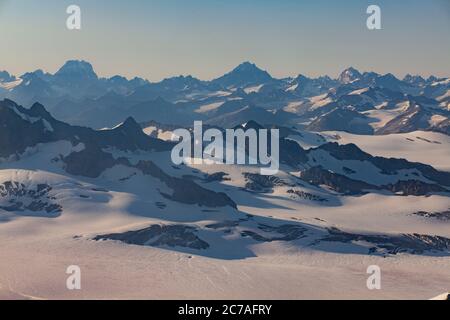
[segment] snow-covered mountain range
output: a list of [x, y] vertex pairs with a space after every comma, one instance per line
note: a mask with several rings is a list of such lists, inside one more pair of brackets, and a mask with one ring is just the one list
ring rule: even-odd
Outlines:
[[[315, 79], [300, 75], [295, 78], [277, 79], [248, 61], [213, 81], [204, 81], [188, 76], [179, 76], [154, 83], [138, 78], [130, 80], [120, 76], [100, 78], [88, 62], [70, 61], [54, 74], [36, 71], [18, 77], [0, 71], [0, 243], [0, 298], [248, 298], [430, 298], [448, 290], [446, 281], [450, 267], [450, 134], [449, 109], [450, 80], [407, 75], [404, 79], [348, 68], [336, 80], [325, 76]], [[280, 129], [280, 170], [276, 175], [262, 176], [257, 165], [196, 164], [176, 165], [171, 161], [172, 132], [180, 127], [192, 129], [193, 120], [203, 120], [205, 126], [222, 130], [229, 128]], [[79, 265], [83, 271], [83, 291], [72, 292], [65, 289], [65, 271], [68, 265]], [[383, 269], [383, 290], [372, 292], [366, 288], [367, 268], [377, 264]]]
[[[41, 273], [54, 272], [67, 263], [89, 265], [94, 252], [104, 263], [117, 264], [115, 254], [123, 250], [133, 257], [123, 263], [118, 282], [127, 283], [128, 290], [113, 291], [99, 287], [87, 293], [87, 297], [155, 297], [162, 292], [168, 297], [205, 297], [212, 292], [205, 281], [200, 281], [192, 273], [192, 263], [196, 263], [196, 270], [214, 278], [223, 290], [216, 297], [288, 297], [280, 287], [289, 285], [291, 291], [301, 295], [303, 277], [317, 276], [315, 285], [321, 286], [320, 272], [345, 280], [346, 261], [364, 269], [367, 258], [384, 265], [387, 270], [396, 270], [409, 277], [414, 275], [415, 280], [383, 292], [378, 296], [432, 297], [434, 291], [441, 292], [445, 289], [426, 279], [430, 271], [437, 277], [444, 277], [450, 254], [450, 168], [448, 164], [450, 136], [438, 133], [419, 131], [382, 136], [360, 135], [335, 131], [318, 132], [278, 126], [281, 132], [280, 149], [281, 170], [276, 176], [261, 176], [257, 166], [241, 165], [174, 165], [170, 159], [171, 142], [168, 138], [175, 127], [150, 121], [142, 127], [131, 116], [113, 129], [98, 130], [68, 124], [56, 119], [39, 102], [26, 109], [9, 99], [0, 102], [0, 238], [6, 249], [0, 252], [0, 270], [3, 277], [10, 279], [18, 272], [24, 272], [18, 261], [25, 255], [43, 259], [46, 254], [58, 256], [58, 261]], [[9, 296], [68, 297], [69, 293], [59, 289], [46, 290], [27, 279], [0, 293]], [[141, 292], [131, 290], [140, 273], [137, 269], [143, 262], [154, 266], [154, 254], [159, 256], [158, 277], [165, 279], [167, 285], [163, 291], [154, 290], [155, 279], [144, 279], [149, 288]], [[246, 281], [222, 282], [227, 274], [237, 275], [238, 270], [256, 269]], [[266, 285], [277, 286], [278, 291], [251, 291], [246, 285], [254, 285], [267, 276]], [[354, 279], [345, 285], [360, 297], [367, 295]], [[409, 296], [408, 289], [416, 285], [417, 280], [423, 285], [423, 293]], [[264, 128], [262, 124], [252, 121], [241, 124], [242, 128]], [[104, 271], [94, 266], [87, 278], [92, 279]], [[410, 266], [420, 262], [425, 272], [411, 272]], [[172, 259], [180, 259], [179, 269], [174, 273], [170, 266]], [[184, 285], [174, 289], [182, 274], [188, 276]], [[40, 288], [38, 292], [30, 292], [30, 285]], [[20, 266], [13, 270], [7, 268], [12, 264]], [[298, 263], [307, 258], [309, 263]], [[192, 288], [193, 280], [199, 282]]]
[[68, 61], [54, 75], [39, 70], [16, 77], [5, 71], [0, 73], [0, 97], [7, 98], [28, 107], [37, 102], [44, 104], [57, 118], [73, 124], [90, 126], [96, 128], [111, 127], [129, 116], [135, 117], [139, 122], [154, 121], [169, 125], [187, 125], [197, 118], [219, 126], [231, 127], [252, 120], [265, 124], [275, 124], [317, 131], [338, 130], [360, 134], [377, 134], [404, 133], [419, 130], [439, 132], [449, 135], [450, 93], [450, 78], [423, 77], [408, 75], [401, 80], [390, 74], [383, 75], [373, 72], [361, 72], [353, 68], [345, 69], [336, 80], [329, 77], [310, 78], [300, 74], [297, 78], [277, 79], [250, 62], [245, 62], [223, 76], [210, 81], [203, 81], [190, 76], [180, 76], [166, 79], [155, 83], [139, 78], [129, 80], [123, 77], [99, 78], [90, 63], [83, 61]]

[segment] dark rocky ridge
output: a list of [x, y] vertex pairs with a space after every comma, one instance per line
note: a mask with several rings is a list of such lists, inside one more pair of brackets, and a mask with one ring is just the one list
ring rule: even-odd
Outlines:
[[65, 171], [70, 174], [92, 178], [97, 178], [104, 171], [116, 165], [122, 164], [125, 165], [130, 165], [128, 160], [124, 158], [114, 159], [111, 153], [105, 152], [95, 145], [88, 145], [84, 150], [77, 152], [73, 152], [62, 159], [65, 165]]
[[318, 244], [322, 242], [329, 242], [352, 243], [360, 241], [369, 243], [375, 245], [369, 250], [369, 254], [387, 254], [394, 255], [402, 253], [418, 254], [422, 254], [426, 252], [446, 253], [448, 254], [450, 250], [450, 239], [444, 237], [418, 234], [406, 234], [389, 236], [387, 235], [369, 235], [348, 233], [335, 228], [328, 229], [329, 235], [315, 242], [314, 244]]
[[160, 180], [173, 190], [173, 194], [170, 195], [162, 193], [162, 195], [171, 200], [189, 204], [197, 204], [201, 206], [214, 207], [222, 207], [229, 206], [233, 208], [237, 208], [236, 203], [225, 194], [221, 192], [219, 193], [206, 189], [198, 185], [194, 182], [190, 180], [173, 177], [167, 174], [163, 171], [151, 161], [140, 161], [135, 167], [144, 173], [152, 176]]
[[63, 140], [71, 141], [75, 144], [82, 142], [87, 146], [102, 148], [113, 147], [123, 151], [148, 150], [156, 150], [158, 151], [169, 150], [174, 144], [150, 137], [144, 134], [141, 128], [132, 118], [128, 118], [124, 123], [114, 129], [97, 131], [86, 127], [73, 126], [57, 120], [52, 117], [41, 104], [35, 103], [30, 109], [26, 109], [9, 100], [4, 100], [0, 102], [0, 157], [7, 157], [11, 155], [18, 155], [25, 151], [26, 148], [35, 146], [40, 143], [45, 143]]
[[337, 192], [346, 195], [362, 195], [374, 190], [387, 190], [397, 194], [401, 193], [404, 197], [410, 195], [419, 196], [428, 195], [433, 193], [446, 192], [450, 191], [437, 184], [431, 184], [416, 180], [398, 181], [393, 184], [378, 186], [361, 181], [352, 179], [340, 174], [335, 173], [318, 166], [302, 171], [300, 174], [300, 178], [311, 184], [316, 186], [325, 185]]
[[411, 214], [413, 215], [422, 217], [427, 218], [434, 219], [442, 221], [450, 221], [450, 210], [446, 211], [440, 212], [433, 212], [419, 211]]
[[271, 237], [265, 236], [253, 231], [247, 230], [241, 232], [241, 236], [246, 237], [250, 237], [254, 240], [260, 242], [288, 241], [293, 241], [301, 239], [307, 237], [306, 232], [309, 230], [304, 227], [297, 225], [293, 225], [287, 224], [279, 226], [271, 226], [263, 224], [259, 224], [257, 228], [266, 233], [273, 234]]
[[128, 244], [141, 245], [160, 247], [166, 246], [171, 247], [182, 247], [200, 250], [209, 248], [209, 244], [199, 238], [196, 234], [196, 228], [190, 226], [180, 225], [153, 225], [144, 229], [134, 231], [130, 231], [122, 233], [99, 235], [93, 238], [94, 241], [109, 240], [121, 241]]
[[351, 160], [368, 161], [380, 169], [383, 174], [390, 175], [397, 174], [397, 170], [416, 169], [426, 178], [444, 186], [450, 186], [450, 172], [445, 172], [436, 170], [432, 166], [410, 161], [404, 159], [390, 158], [386, 158], [377, 156], [373, 156], [363, 151], [354, 144], [340, 145], [337, 143], [329, 143], [321, 145], [317, 148], [308, 150], [308, 154], [318, 149], [324, 150], [326, 151], [335, 158], [339, 160]]
[[299, 190], [291, 189], [290, 189], [286, 192], [293, 198], [298, 197], [298, 198], [312, 201], [321, 202], [326, 202], [330, 201], [326, 198], [313, 194]]
[[[426, 183], [412, 179], [408, 182], [399, 181], [389, 186], [383, 187], [394, 192], [405, 190], [407, 194], [426, 194], [428, 189], [429, 192], [442, 192], [448, 190], [444, 187], [450, 187], [450, 172], [439, 171], [429, 165], [415, 162], [411, 162], [405, 159], [387, 158], [372, 155], [363, 151], [354, 144], [341, 145], [335, 142], [326, 143], [314, 148], [304, 150], [297, 142], [284, 138], [280, 140], [280, 162], [295, 168], [303, 169], [313, 153], [317, 150], [323, 150], [339, 161], [352, 160], [369, 162], [380, 169], [381, 174], [390, 175], [398, 174], [398, 170], [417, 170], [424, 177], [436, 183], [436, 185]], [[333, 173], [333, 180], [341, 180], [337, 183], [347, 189], [346, 193], [360, 193], [362, 189], [371, 190], [379, 189], [380, 186], [373, 186], [364, 182], [359, 183], [354, 180], [343, 175], [338, 175]], [[307, 174], [317, 175], [320, 172], [309, 169], [313, 171], [307, 170], [303, 172], [305, 180]], [[345, 172], [350, 175], [354, 172], [351, 168], [346, 168]], [[341, 189], [336, 184], [335, 188]], [[324, 175], [331, 176], [323, 172]], [[345, 187], [345, 183], [350, 184]]]
[[[275, 242], [289, 242], [293, 245], [316, 247], [327, 243], [348, 244], [354, 245], [354, 248], [347, 248], [348, 252], [361, 253], [361, 249], [367, 248], [367, 254], [384, 256], [402, 254], [422, 255], [427, 254], [449, 256], [450, 252], [450, 239], [436, 235], [408, 234], [391, 235], [385, 234], [362, 234], [346, 232], [336, 228], [331, 228], [319, 231], [303, 224], [291, 224], [271, 225], [267, 223], [257, 223], [254, 227], [248, 228], [240, 223], [248, 223], [249, 219], [242, 219], [238, 221], [225, 221], [213, 223], [202, 228], [184, 225], [153, 225], [144, 229], [96, 236], [92, 239], [96, 241], [109, 240], [120, 241], [129, 244], [148, 246], [160, 246], [176, 248], [176, 247], [196, 249], [200, 255], [202, 250], [214, 247], [214, 242], [208, 243], [199, 238], [196, 234], [199, 230], [219, 232], [215, 235], [221, 238], [221, 234], [228, 234], [239, 232], [240, 236], [260, 243]], [[338, 253], [340, 249], [336, 249]]]
[[114, 159], [113, 155], [98, 148], [89, 147], [84, 150], [79, 152], [74, 152], [63, 159], [66, 171], [71, 174], [94, 178], [98, 177], [104, 171], [117, 165], [122, 165], [135, 168], [141, 171], [144, 175], [149, 175], [158, 179], [174, 191], [171, 195], [164, 193], [160, 193], [165, 197], [171, 200], [187, 204], [196, 204], [201, 206], [214, 207], [219, 207], [230, 206], [237, 209], [236, 203], [225, 194], [216, 192], [203, 188], [188, 178], [178, 178], [170, 176], [152, 162], [150, 161], [141, 161], [136, 165], [131, 164], [129, 160], [125, 158]]
[[336, 192], [341, 193], [347, 195], [358, 195], [366, 193], [372, 190], [377, 190], [378, 187], [367, 183], [362, 181], [354, 180], [342, 175], [334, 173], [330, 171], [324, 169], [318, 166], [305, 170], [300, 173], [300, 178], [309, 183], [316, 186], [325, 185], [329, 187]]
[[277, 186], [294, 186], [290, 184], [275, 176], [266, 176], [254, 173], [242, 173], [246, 181], [245, 189], [252, 192], [265, 193], [269, 193], [273, 192], [273, 188]]
[[286, 138], [282, 138], [280, 141], [280, 163], [288, 165], [294, 168], [297, 168], [302, 165], [308, 161], [307, 153], [297, 142], [290, 140]]

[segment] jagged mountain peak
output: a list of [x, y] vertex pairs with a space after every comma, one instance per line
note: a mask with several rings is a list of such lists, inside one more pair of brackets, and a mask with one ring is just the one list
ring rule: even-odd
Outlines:
[[233, 71], [254, 71], [260, 70], [262, 69], [258, 68], [256, 64], [249, 61], [245, 61], [237, 66]]
[[263, 70], [256, 66], [256, 64], [249, 62], [243, 62], [232, 70], [232, 71], [219, 78], [213, 80], [213, 83], [217, 83], [225, 87], [235, 86], [233, 87], [243, 87], [249, 85], [260, 84], [269, 82], [274, 80], [268, 72]]
[[298, 82], [310, 80], [310, 78], [305, 76], [306, 75], [300, 74], [294, 79], [294, 82]]
[[264, 129], [264, 127], [256, 121], [255, 120], [251, 120], [246, 123], [242, 125], [243, 128], [247, 130], [248, 129], [256, 129], [254, 130]]
[[263, 78], [266, 78], [267, 80], [272, 79], [271, 75], [266, 71], [260, 68], [254, 63], [247, 61], [244, 62], [240, 64], [231, 71], [231, 73], [248, 74], [252, 74], [257, 75]]
[[162, 97], [160, 96], [157, 97], [152, 101], [156, 104], [162, 104], [167, 105], [165, 104], [170, 104], [170, 102], [169, 102]]
[[432, 75], [427, 78], [427, 82], [433, 82], [438, 81], [438, 78], [435, 76]]
[[111, 130], [95, 130], [85, 127], [73, 126], [55, 119], [51, 116], [41, 104], [36, 103], [29, 109], [24, 108], [10, 100], [4, 100], [0, 102], [0, 157], [7, 157], [13, 154], [22, 154], [28, 147], [33, 147], [40, 143], [45, 143], [63, 140], [80, 142], [97, 148], [106, 147], [115, 147], [121, 150], [129, 150], [133, 151], [138, 149], [145, 150], [167, 150], [168, 144], [160, 140], [153, 138], [147, 136], [137, 122], [131, 117], [127, 118], [122, 124]]
[[173, 78], [177, 79], [190, 80], [197, 79], [195, 78], [191, 75], [179, 75]]
[[16, 80], [16, 77], [10, 74], [9, 72], [5, 71], [0, 71], [0, 82], [8, 82]]
[[135, 135], [138, 134], [143, 134], [141, 126], [139, 125], [133, 117], [128, 117], [124, 122], [114, 128], [113, 130], [125, 132], [129, 134]]
[[23, 79], [35, 78], [39, 78], [44, 79], [52, 75], [50, 74], [45, 72], [41, 69], [37, 69], [37, 70], [31, 72], [27, 72], [23, 74], [23, 75], [19, 77]]
[[0, 102], [0, 107], [6, 107], [10, 108], [13, 107], [17, 107], [18, 105], [13, 101], [9, 99], [6, 98], [1, 101]]
[[36, 70], [36, 71], [23, 74], [20, 78], [25, 82], [30, 81], [44, 81], [45, 75], [43, 71], [41, 70]]
[[356, 68], [352, 67], [349, 67], [343, 71], [343, 73], [348, 74], [352, 74], [359, 75], [357, 74], [361, 75], [361, 73]]
[[159, 84], [165, 86], [180, 86], [181, 91], [182, 90], [187, 88], [186, 87], [202, 85], [202, 81], [196, 78], [191, 75], [180, 75], [173, 77], [167, 78], [161, 81]]
[[114, 84], [126, 84], [128, 81], [129, 80], [125, 77], [120, 75], [115, 75], [106, 80]]
[[127, 127], [136, 127], [140, 128], [139, 124], [136, 121], [133, 117], [129, 117], [123, 122], [122, 126]]
[[89, 62], [82, 60], [68, 60], [55, 74], [56, 77], [64, 77], [62, 78], [71, 77], [80, 79], [98, 79], [98, 77], [94, 70], [92, 66]]
[[361, 79], [362, 75], [358, 70], [353, 67], [349, 67], [342, 72], [338, 78], [339, 82], [343, 83], [344, 84], [348, 84], [353, 82], [359, 79]]
[[43, 105], [37, 102], [33, 104], [29, 110], [30, 114], [31, 115], [36, 117], [47, 118], [52, 116], [50, 114]]
[[379, 77], [382, 79], [390, 80], [394, 80], [398, 81], [398, 78], [394, 75], [391, 73], [387, 73]]
[[408, 74], [403, 78], [403, 82], [404, 81], [411, 83], [425, 82], [426, 81], [423, 77], [419, 75], [414, 75]]
[[139, 86], [144, 85], [149, 83], [149, 81], [145, 79], [138, 77], [134, 77], [134, 78], [130, 80], [130, 83], [134, 85], [135, 86]]

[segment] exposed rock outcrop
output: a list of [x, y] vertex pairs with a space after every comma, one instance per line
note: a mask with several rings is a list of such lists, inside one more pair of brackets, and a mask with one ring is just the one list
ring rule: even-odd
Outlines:
[[347, 195], [361, 195], [367, 193], [371, 190], [387, 190], [405, 196], [411, 195], [418, 196], [428, 195], [433, 193], [448, 192], [448, 190], [437, 184], [426, 183], [418, 180], [400, 180], [395, 183], [379, 186], [367, 183], [366, 182], [352, 179], [340, 174], [335, 173], [317, 166], [300, 172], [300, 178], [313, 185], [318, 186], [325, 185], [337, 192]]
[[123, 242], [129, 244], [150, 246], [159, 247], [167, 246], [170, 247], [182, 247], [200, 250], [209, 248], [209, 244], [201, 239], [196, 234], [196, 228], [190, 226], [180, 225], [153, 225], [144, 229], [133, 231], [129, 231], [122, 233], [99, 235], [92, 239], [96, 241], [107, 240], [114, 240]]
[[135, 166], [145, 174], [150, 175], [160, 180], [174, 191], [171, 195], [163, 193], [161, 194], [171, 200], [189, 204], [196, 204], [201, 206], [214, 207], [219, 207], [230, 206], [233, 208], [237, 208], [237, 204], [224, 193], [218, 193], [201, 187], [191, 180], [178, 178], [170, 176], [163, 171], [152, 162], [150, 161], [141, 161]]
[[394, 255], [401, 253], [422, 254], [425, 252], [433, 252], [450, 253], [450, 239], [444, 237], [418, 234], [408, 234], [388, 236], [389, 235], [368, 235], [348, 233], [335, 228], [328, 229], [329, 235], [316, 242], [315, 244], [323, 242], [331, 242], [352, 243], [363, 242], [372, 244], [373, 246], [369, 251], [369, 253], [384, 253]]
[[13, 181], [7, 181], [0, 184], [0, 209], [10, 212], [13, 212], [24, 215], [36, 215], [50, 217], [58, 217], [62, 211], [62, 206], [57, 203], [54, 197], [50, 195], [52, 187], [47, 184], [38, 184], [33, 187], [27, 187], [25, 184]]

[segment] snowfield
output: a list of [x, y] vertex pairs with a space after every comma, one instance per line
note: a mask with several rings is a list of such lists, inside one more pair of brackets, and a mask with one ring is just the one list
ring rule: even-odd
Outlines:
[[[39, 216], [0, 210], [0, 240], [3, 244], [0, 253], [0, 299], [15, 299], [217, 299], [428, 299], [448, 290], [450, 260], [448, 255], [436, 253], [425, 254], [367, 255], [372, 244], [328, 242], [311, 245], [313, 241], [333, 227], [353, 233], [394, 235], [401, 234], [427, 234], [450, 238], [450, 222], [424, 218], [413, 214], [418, 211], [441, 212], [450, 209], [450, 197], [435, 195], [427, 197], [401, 197], [385, 194], [371, 194], [345, 197], [311, 188], [296, 188], [329, 200], [324, 203], [296, 197], [288, 193], [289, 185], [274, 186], [272, 193], [255, 193], [247, 191], [245, 173], [258, 172], [255, 166], [216, 166], [173, 167], [166, 152], [149, 153], [143, 152], [127, 153], [133, 164], [143, 159], [152, 160], [170, 175], [177, 177], [189, 175], [194, 179], [202, 179], [204, 174], [227, 173], [228, 180], [198, 183], [212, 190], [225, 193], [238, 204], [238, 208], [210, 208], [183, 204], [164, 198], [160, 192], [170, 193], [170, 189], [155, 177], [146, 176], [134, 169], [118, 165], [104, 171], [98, 179], [84, 178], [67, 175], [60, 164], [50, 161], [60, 153], [69, 153], [73, 147], [65, 142], [42, 145], [37, 152], [24, 156], [18, 161], [0, 164], [0, 182], [17, 181], [30, 188], [39, 184], [52, 185], [51, 196], [63, 209], [57, 217]], [[142, 246], [109, 240], [94, 241], [95, 236], [143, 229], [152, 225], [183, 225], [198, 229], [196, 235], [210, 246], [201, 250], [176, 246]], [[288, 225], [305, 228], [308, 237], [290, 241], [255, 241], [251, 232], [257, 232], [268, 239], [278, 233], [266, 228], [261, 230], [262, 225]], [[383, 148], [383, 141], [334, 132], [322, 134], [329, 139], [338, 135], [346, 142], [356, 142], [376, 154], [395, 155], [397, 148]], [[66, 267], [77, 264], [82, 269], [82, 291], [66, 290]], [[371, 265], [379, 265], [382, 270], [382, 290], [372, 291], [366, 288], [367, 268]], [[423, 144], [430, 156], [434, 151], [439, 156], [429, 158], [432, 164], [444, 166], [447, 148], [436, 149], [433, 143], [416, 140], [412, 144]], [[402, 154], [412, 158], [420, 156], [405, 138], [420, 134], [389, 138], [405, 144]], [[285, 181], [296, 181], [295, 172], [283, 171], [278, 176]], [[421, 137], [447, 144], [443, 136], [420, 133]], [[227, 232], [214, 224], [235, 221]], [[115, 157], [124, 156], [122, 152], [111, 150]]]

